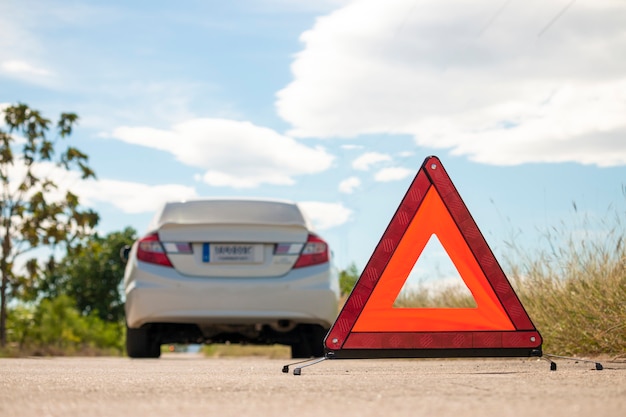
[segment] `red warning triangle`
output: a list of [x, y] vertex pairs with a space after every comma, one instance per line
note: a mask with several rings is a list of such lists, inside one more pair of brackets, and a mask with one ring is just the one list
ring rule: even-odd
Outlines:
[[[401, 357], [540, 356], [542, 340], [438, 158], [433, 156], [426, 158], [324, 342], [328, 358]], [[475, 300], [476, 308], [394, 308], [393, 304], [427, 243], [433, 234], [437, 236]]]

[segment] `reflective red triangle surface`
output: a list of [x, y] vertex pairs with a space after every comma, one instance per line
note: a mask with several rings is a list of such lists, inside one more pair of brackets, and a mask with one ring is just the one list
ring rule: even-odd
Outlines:
[[[438, 158], [431, 156], [425, 160], [325, 340], [327, 354], [334, 357], [419, 357], [482, 356], [540, 356], [542, 340], [469, 212]], [[393, 304], [428, 241], [433, 235], [437, 236], [476, 301], [476, 308], [394, 308]]]

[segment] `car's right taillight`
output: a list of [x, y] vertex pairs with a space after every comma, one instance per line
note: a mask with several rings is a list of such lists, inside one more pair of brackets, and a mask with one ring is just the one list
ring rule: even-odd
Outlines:
[[144, 262], [156, 264], [169, 267], [173, 267], [160, 241], [157, 232], [144, 237], [137, 242], [137, 259]]
[[310, 266], [325, 263], [329, 261], [329, 252], [327, 243], [322, 239], [316, 235], [310, 234], [305, 245], [300, 255], [293, 268], [298, 268]]

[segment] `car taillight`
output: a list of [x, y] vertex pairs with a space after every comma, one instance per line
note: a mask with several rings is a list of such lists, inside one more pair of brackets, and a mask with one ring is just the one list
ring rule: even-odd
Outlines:
[[137, 250], [137, 259], [146, 262], [171, 267], [173, 266], [168, 258], [156, 232], [139, 240]]
[[293, 268], [297, 268], [321, 264], [329, 261], [329, 257], [328, 246], [324, 240], [315, 235], [310, 234], [304, 247], [300, 255]]

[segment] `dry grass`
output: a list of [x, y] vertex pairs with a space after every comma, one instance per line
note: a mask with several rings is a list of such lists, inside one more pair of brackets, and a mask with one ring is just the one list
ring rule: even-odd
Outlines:
[[246, 356], [257, 357], [261, 357], [273, 359], [289, 359], [291, 356], [291, 351], [289, 346], [279, 345], [260, 346], [256, 345], [224, 344], [214, 344], [210, 345], [202, 346], [202, 352], [205, 356], [218, 358], [225, 357], [241, 357]]
[[401, 292], [394, 304], [394, 308], [475, 308], [476, 304], [474, 299], [468, 291], [461, 287], [448, 285], [439, 290], [423, 286], [419, 286], [405, 292]]
[[[624, 226], [620, 216], [616, 216], [613, 228], [594, 227], [588, 219], [584, 219], [578, 232], [565, 233], [566, 227], [554, 228], [544, 236], [550, 248], [531, 257], [522, 257], [522, 261], [511, 267], [510, 277], [522, 302], [545, 340], [544, 351], [565, 354], [605, 354], [621, 356], [626, 354], [626, 247]], [[519, 258], [521, 251], [513, 246]], [[595, 230], [606, 230], [602, 233], [592, 232]]]

